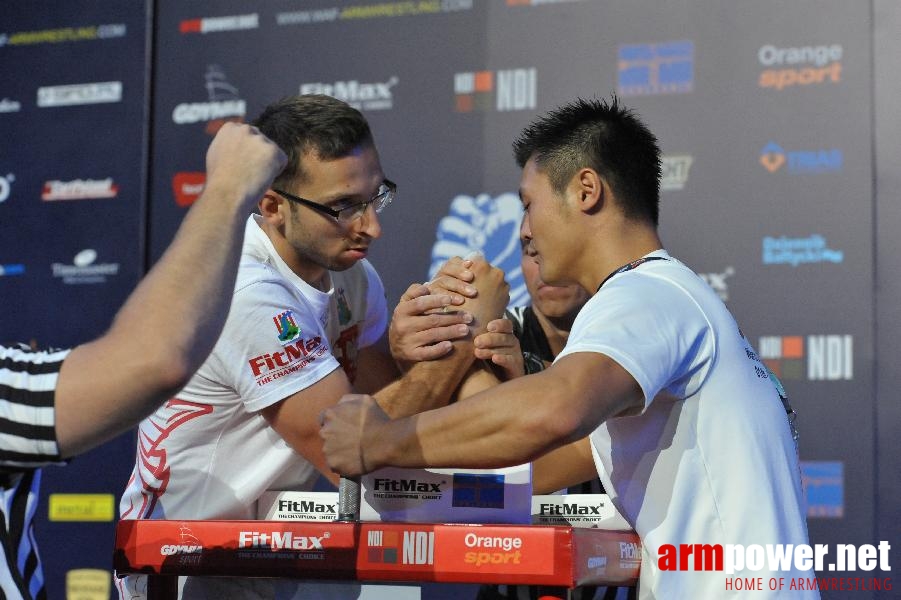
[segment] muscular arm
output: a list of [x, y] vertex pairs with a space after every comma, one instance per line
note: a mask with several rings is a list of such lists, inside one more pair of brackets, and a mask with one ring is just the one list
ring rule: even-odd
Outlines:
[[215, 137], [207, 156], [207, 187], [185, 218], [168, 250], [127, 300], [104, 335], [73, 350], [62, 365], [55, 396], [57, 437], [62, 457], [70, 457], [99, 444], [130, 428], [183, 386], [213, 348], [230, 305], [246, 219], [250, 209], [284, 165], [285, 157], [276, 146], [254, 129], [244, 125], [226, 124]]
[[533, 494], [548, 494], [597, 478], [597, 470], [591, 452], [589, 439], [585, 437], [575, 442], [562, 446], [543, 455], [533, 461]]
[[[383, 412], [392, 418], [401, 418], [426, 410], [446, 405], [475, 359], [472, 338], [454, 340], [451, 352], [437, 359], [414, 364], [403, 376], [374, 394], [375, 400]], [[337, 476], [325, 466], [322, 456], [322, 442], [318, 435], [320, 413], [327, 408], [336, 405], [342, 396], [352, 390], [344, 372], [337, 370], [315, 384], [262, 411], [263, 415], [280, 435], [333, 482], [337, 482]], [[507, 300], [507, 287], [502, 272], [483, 261], [474, 266], [477, 275], [478, 298], [467, 299], [461, 307], [474, 316], [470, 325], [478, 331], [484, 330], [488, 322], [502, 312]], [[406, 302], [417, 303], [417, 311], [424, 313], [449, 303], [451, 299], [433, 295], [424, 295]], [[371, 367], [378, 368], [378, 357], [372, 355], [366, 359]], [[376, 377], [369, 377], [369, 383]]]
[[367, 397], [352, 397], [326, 412], [325, 426], [321, 430], [330, 467], [346, 475], [354, 475], [384, 466], [490, 468], [524, 463], [565, 444], [582, 439], [607, 418], [639, 410], [643, 404], [642, 392], [633, 378], [613, 360], [601, 354], [585, 352], [566, 356], [541, 373], [516, 379], [446, 407], [390, 422]]

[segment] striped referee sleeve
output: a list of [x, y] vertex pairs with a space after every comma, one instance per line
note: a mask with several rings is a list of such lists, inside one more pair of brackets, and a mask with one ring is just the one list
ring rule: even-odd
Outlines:
[[55, 390], [59, 371], [68, 351], [33, 351], [23, 348], [0, 347], [0, 469], [7, 471], [31, 469], [61, 461], [55, 435], [55, 419], [54, 404]]

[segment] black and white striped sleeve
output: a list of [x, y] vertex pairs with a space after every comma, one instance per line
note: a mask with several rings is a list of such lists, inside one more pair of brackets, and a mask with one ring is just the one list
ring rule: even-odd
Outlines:
[[33, 351], [25, 347], [15, 348], [0, 346], [0, 469], [8, 472], [32, 469], [61, 462], [55, 431], [55, 409], [54, 404], [58, 375], [68, 350], [46, 351]]

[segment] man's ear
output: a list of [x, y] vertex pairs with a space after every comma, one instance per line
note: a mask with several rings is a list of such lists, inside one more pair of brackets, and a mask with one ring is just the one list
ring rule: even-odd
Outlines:
[[258, 204], [259, 211], [263, 219], [268, 223], [275, 226], [279, 226], [283, 224], [285, 218], [285, 214], [288, 209], [283, 198], [271, 191], [267, 191], [261, 199]]
[[602, 209], [609, 196], [609, 187], [606, 182], [595, 170], [586, 167], [579, 170], [574, 177], [574, 181], [576, 188], [579, 209], [583, 212], [596, 212]]

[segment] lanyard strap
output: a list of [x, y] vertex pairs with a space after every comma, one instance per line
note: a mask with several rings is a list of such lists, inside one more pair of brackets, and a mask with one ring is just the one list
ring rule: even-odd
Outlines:
[[636, 268], [644, 263], [656, 260], [668, 260], [667, 258], [658, 256], [652, 256], [650, 257], [643, 257], [633, 261], [615, 270], [604, 279], [598, 287], [597, 291], [600, 291], [601, 287], [609, 280], [616, 275]]

